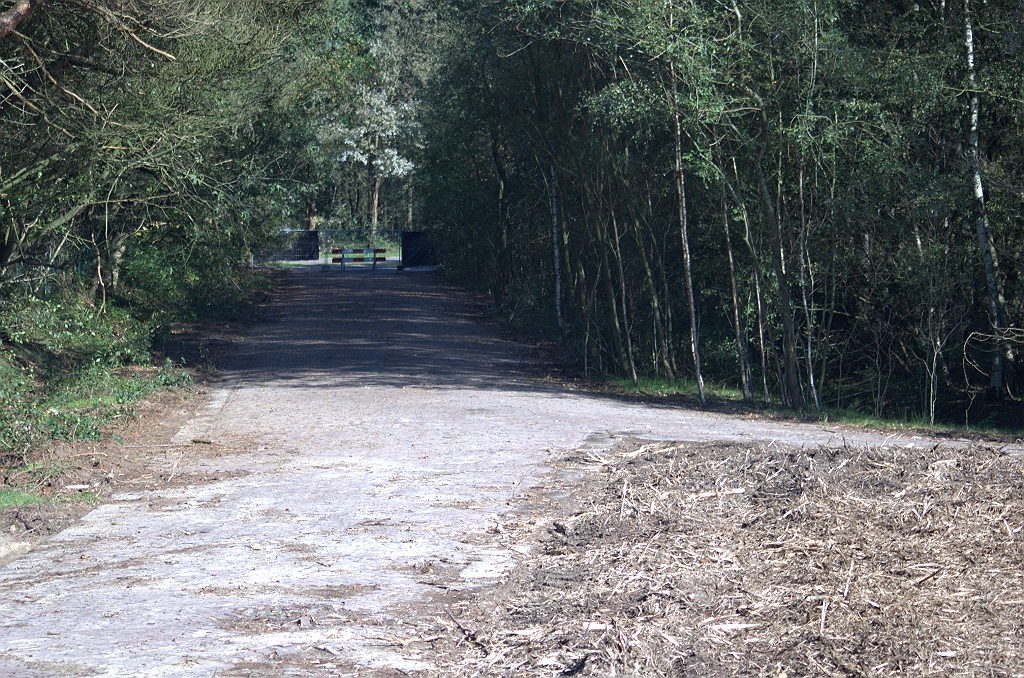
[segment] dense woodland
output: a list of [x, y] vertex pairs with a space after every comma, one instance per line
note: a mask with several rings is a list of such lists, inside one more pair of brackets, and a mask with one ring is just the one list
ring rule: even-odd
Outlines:
[[436, 62], [422, 95], [420, 122], [427, 138], [416, 181], [423, 184], [424, 221], [439, 234], [453, 272], [486, 288], [506, 318], [533, 308], [555, 326], [567, 356], [587, 373], [694, 380], [703, 399], [705, 383], [735, 385], [748, 401], [779, 403], [808, 412], [849, 408], [873, 415], [920, 421], [1019, 426], [1021, 282], [1024, 161], [1022, 141], [1024, 2], [961, 2], [592, 0], [563, 2], [491, 2], [439, 5]]
[[558, 345], [567, 363], [590, 376], [691, 382], [697, 395], [731, 386], [747, 401], [815, 413], [842, 410], [915, 421], [1019, 428], [1024, 422], [1020, 403], [1024, 252], [1024, 4], [1018, 0], [938, 0], [920, 3], [843, 0], [94, 0], [8, 0], [0, 4], [0, 342], [0, 444], [6, 451], [30, 444], [29, 430], [69, 414], [45, 405], [56, 384], [147, 360], [148, 348], [174, 320], [229, 317], [243, 307], [253, 256], [280, 246], [289, 228], [412, 228], [432, 233], [448, 277], [488, 293], [497, 314]]

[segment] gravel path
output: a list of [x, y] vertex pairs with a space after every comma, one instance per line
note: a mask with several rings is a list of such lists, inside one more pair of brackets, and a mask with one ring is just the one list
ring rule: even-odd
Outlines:
[[[822, 443], [844, 436], [849, 445], [878, 444], [885, 438], [868, 433], [648, 406], [605, 396], [568, 391], [539, 379], [533, 351], [500, 338], [472, 305], [439, 287], [431, 274], [307, 269], [293, 271], [262, 325], [257, 325], [208, 401], [171, 442], [182, 446], [165, 489], [122, 494], [0, 571], [0, 676], [141, 676], [344, 675], [361, 667], [361, 675], [430, 672], [430, 645], [420, 640], [448, 602], [493, 579], [516, 563], [516, 546], [496, 539], [494, 524], [529, 509], [523, 499], [545, 487], [556, 493], [561, 477], [550, 474], [554, 463], [574, 449], [597, 455], [620, 437], [674, 440], [774, 440], [797, 445]], [[903, 445], [930, 445], [926, 440], [904, 440]]]

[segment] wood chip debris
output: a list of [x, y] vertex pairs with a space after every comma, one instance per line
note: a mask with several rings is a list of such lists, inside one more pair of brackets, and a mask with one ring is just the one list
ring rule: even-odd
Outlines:
[[708, 491], [687, 495], [687, 501], [693, 501], [708, 498], [715, 498], [746, 493], [745, 492], [745, 488], [735, 488], [718, 491]]
[[588, 471], [574, 489], [573, 505], [584, 508], [570, 516], [555, 516], [541, 542], [500, 587], [450, 605], [446, 637], [433, 646], [440, 674], [454, 676], [644, 675], [757, 676], [863, 675], [878, 676], [974, 675], [1022, 676], [1024, 561], [1024, 460], [984, 446], [890, 445], [868, 448], [841, 446], [796, 449], [774, 441], [770, 444], [636, 444], [607, 455], [608, 474]]

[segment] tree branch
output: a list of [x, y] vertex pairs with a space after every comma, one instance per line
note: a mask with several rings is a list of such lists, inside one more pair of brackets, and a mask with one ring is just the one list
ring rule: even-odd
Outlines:
[[0, 15], [0, 39], [6, 38], [10, 34], [15, 31], [20, 24], [26, 19], [37, 9], [45, 4], [47, 0], [18, 0], [14, 7]]

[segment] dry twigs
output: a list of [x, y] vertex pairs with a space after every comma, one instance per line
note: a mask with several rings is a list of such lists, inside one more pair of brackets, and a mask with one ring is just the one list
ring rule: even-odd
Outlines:
[[543, 553], [520, 567], [500, 590], [477, 602], [480, 609], [497, 609], [492, 626], [473, 637], [488, 647], [488, 655], [463, 643], [444, 670], [457, 675], [715, 675], [878, 675], [1024, 675], [1024, 595], [1022, 539], [1024, 474], [1021, 460], [979, 447], [956, 451], [900, 447], [794, 450], [775, 444], [769, 447], [683, 446], [621, 457], [599, 486], [581, 489], [580, 504], [591, 509], [569, 520], [555, 521]]

